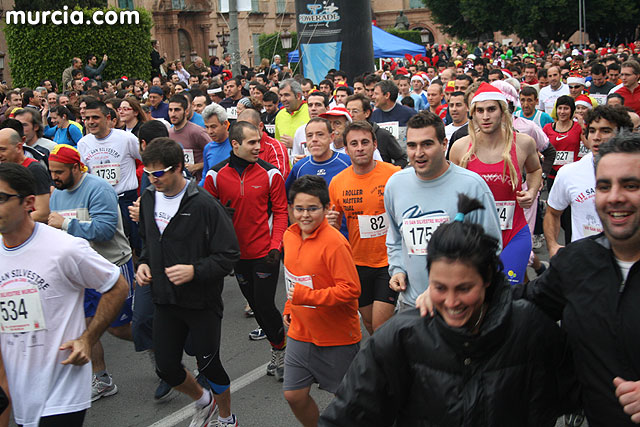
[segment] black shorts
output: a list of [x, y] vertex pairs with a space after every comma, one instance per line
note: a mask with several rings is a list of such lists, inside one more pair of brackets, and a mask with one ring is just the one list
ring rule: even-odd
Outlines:
[[369, 306], [375, 301], [381, 301], [395, 306], [398, 298], [398, 292], [393, 291], [389, 286], [390, 277], [387, 266], [383, 267], [370, 267], [356, 265], [361, 285], [361, 295], [359, 298], [359, 307]]

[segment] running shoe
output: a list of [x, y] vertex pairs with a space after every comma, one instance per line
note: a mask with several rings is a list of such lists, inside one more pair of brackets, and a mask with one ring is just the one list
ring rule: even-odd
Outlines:
[[251, 308], [248, 302], [247, 302], [244, 309], [244, 313], [246, 318], [254, 317], [254, 312]]
[[274, 349], [272, 347], [271, 352], [271, 359], [267, 366], [267, 375], [270, 376], [275, 376], [276, 371], [277, 367], [277, 355]]
[[533, 237], [533, 241], [532, 245], [534, 250], [537, 250], [542, 248], [545, 242], [545, 240], [544, 235], [540, 234], [535, 234]]
[[541, 263], [541, 265], [539, 269], [535, 270], [537, 276], [539, 276], [543, 274], [545, 270], [549, 267], [549, 262], [545, 261], [540, 261]]
[[208, 427], [216, 424], [211, 424], [211, 419], [214, 415], [217, 408], [217, 403], [215, 399], [209, 391], [205, 391], [210, 395], [210, 400], [209, 404], [201, 408], [196, 405], [195, 410], [196, 411], [190, 423], [189, 427]]
[[234, 413], [233, 415], [232, 413], [233, 419], [231, 422], [226, 422], [219, 419], [218, 419], [216, 424], [214, 425], [217, 427], [238, 427], [239, 424], [238, 423], [237, 418]]
[[95, 401], [101, 398], [113, 395], [117, 393], [118, 389], [113, 381], [111, 376], [109, 374], [109, 383], [103, 381], [94, 375], [92, 381], [92, 393], [91, 402]]
[[275, 353], [275, 377], [278, 382], [282, 382], [284, 377], [284, 365], [285, 353], [286, 347], [280, 350], [272, 348], [272, 361]]
[[266, 335], [262, 329], [262, 328], [259, 327], [251, 331], [249, 335], [249, 339], [255, 341], [261, 340], [266, 338]]
[[173, 388], [167, 383], [161, 379], [155, 391], [154, 398], [156, 402], [160, 402], [168, 400], [173, 394]]

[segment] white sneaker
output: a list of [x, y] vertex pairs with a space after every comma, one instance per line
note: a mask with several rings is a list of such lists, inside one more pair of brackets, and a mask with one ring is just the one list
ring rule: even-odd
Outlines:
[[110, 396], [115, 394], [119, 391], [117, 387], [113, 381], [111, 376], [109, 374], [109, 383], [103, 381], [99, 379], [93, 374], [92, 385], [92, 395], [91, 400], [92, 402], [104, 397]]
[[210, 391], [206, 390], [204, 392], [209, 393], [210, 399], [209, 404], [204, 407], [200, 408], [196, 407], [196, 411], [190, 423], [189, 427], [207, 427], [210, 425], [211, 419], [215, 413], [217, 408], [217, 403]]

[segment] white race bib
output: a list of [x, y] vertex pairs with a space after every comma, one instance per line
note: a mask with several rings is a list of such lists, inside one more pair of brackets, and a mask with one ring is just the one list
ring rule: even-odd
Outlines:
[[46, 329], [44, 316], [38, 288], [35, 285], [30, 287], [10, 289], [0, 291], [0, 332], [5, 333], [17, 333], [28, 332]]
[[415, 218], [403, 219], [402, 232], [407, 249], [409, 255], [426, 255], [428, 242], [435, 231], [442, 223], [449, 222], [449, 216], [440, 214], [440, 215], [423, 218]]
[[512, 229], [513, 218], [515, 209], [515, 201], [497, 201], [495, 202], [500, 223], [501, 230], [508, 230]]
[[275, 135], [275, 124], [265, 124], [265, 128], [268, 134]]
[[91, 172], [95, 175], [100, 177], [106, 180], [111, 186], [118, 184], [120, 181], [120, 164], [116, 163], [112, 163], [108, 164], [101, 164], [92, 166]]
[[390, 122], [378, 123], [378, 126], [386, 130], [390, 133], [397, 139], [399, 139], [400, 134], [399, 129], [399, 122], [397, 121], [394, 121]]
[[589, 148], [587, 148], [581, 141], [580, 143], [580, 147], [578, 155], [578, 158], [581, 158], [590, 152]]
[[587, 237], [601, 233], [603, 231], [602, 227], [595, 225], [590, 225], [584, 224], [583, 227], [583, 237]]
[[75, 209], [71, 209], [73, 210], [65, 210], [57, 211], [57, 213], [66, 219], [77, 219], [77, 210]]
[[185, 164], [189, 164], [191, 165], [195, 164], [195, 159], [193, 149], [183, 149], [184, 154], [184, 158]]
[[555, 158], [554, 165], [564, 165], [568, 164], [573, 163], [574, 153], [573, 151], [556, 151], [556, 156]]
[[605, 105], [606, 103], [607, 95], [603, 94], [590, 94], [589, 96], [593, 97], [596, 101], [597, 101], [598, 105]]
[[237, 108], [238, 107], [234, 106], [226, 109], [228, 119], [233, 119], [233, 120], [237, 119]]
[[388, 216], [385, 212], [377, 215], [358, 215], [358, 221], [360, 238], [363, 239], [373, 238], [383, 236], [387, 234], [388, 225], [389, 221]]
[[[284, 269], [284, 274], [286, 290], [287, 292], [293, 289], [296, 283], [298, 283], [311, 289], [314, 289], [313, 284], [312, 276], [308, 275], [300, 276], [296, 276], [292, 274], [288, 271], [286, 267]], [[304, 306], [310, 308], [316, 308], [313, 306]]]

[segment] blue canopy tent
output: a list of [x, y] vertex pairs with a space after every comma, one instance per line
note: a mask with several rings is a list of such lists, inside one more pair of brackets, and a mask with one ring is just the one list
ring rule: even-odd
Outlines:
[[[372, 33], [374, 54], [374, 58], [391, 58], [404, 57], [405, 54], [415, 55], [420, 54], [426, 54], [426, 50], [424, 46], [419, 45], [393, 35], [373, 25], [372, 26]], [[288, 62], [299, 62], [299, 51], [295, 50], [288, 54]]]

